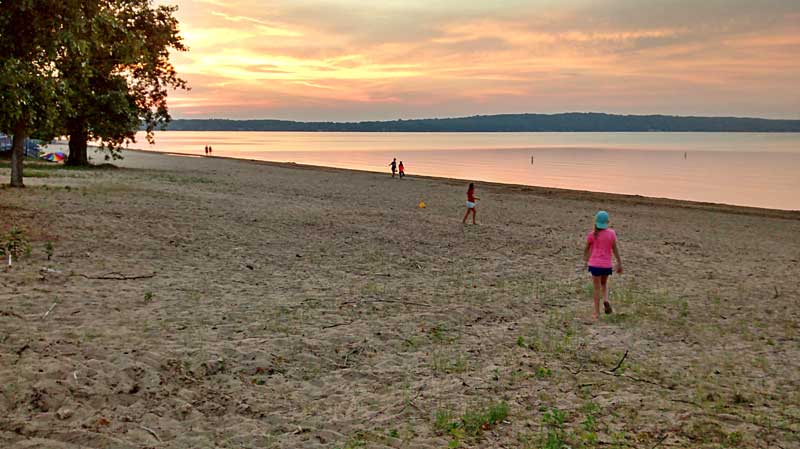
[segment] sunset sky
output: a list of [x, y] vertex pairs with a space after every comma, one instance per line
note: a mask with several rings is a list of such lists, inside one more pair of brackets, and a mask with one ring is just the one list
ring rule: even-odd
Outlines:
[[162, 0], [160, 4], [177, 4], [181, 30], [190, 51], [172, 56], [176, 66], [193, 90], [171, 95], [170, 106], [175, 118], [277, 118], [299, 120], [375, 120], [503, 113], [584, 111], [694, 115], [729, 115], [800, 119], [800, 0], [491, 0], [481, 1], [457, 0]]

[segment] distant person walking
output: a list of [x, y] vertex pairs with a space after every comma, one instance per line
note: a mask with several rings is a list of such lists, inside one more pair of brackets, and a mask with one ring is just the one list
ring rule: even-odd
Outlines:
[[209, 144], [208, 149], [208, 153], [210, 156], [212, 152], [212, 148]]
[[594, 305], [592, 318], [597, 321], [599, 314], [599, 301], [602, 294], [605, 314], [612, 314], [612, 308], [608, 298], [608, 277], [613, 274], [612, 253], [617, 262], [617, 273], [623, 274], [623, 268], [615, 231], [609, 228], [609, 214], [605, 211], [598, 211], [595, 217], [594, 230], [587, 235], [587, 242], [584, 252], [584, 260], [593, 280], [593, 297]]
[[397, 169], [397, 161], [395, 157], [392, 162], [388, 165], [391, 167], [392, 177], [393, 178], [395, 177]]
[[207, 155], [208, 157], [209, 151], [209, 147], [207, 144], [204, 149], [206, 157]]
[[398, 166], [399, 176], [400, 179], [404, 178], [405, 174], [404, 165], [402, 161], [400, 161]]
[[479, 199], [475, 194], [475, 188], [474, 183], [470, 183], [467, 192], [467, 199], [466, 204], [467, 210], [461, 223], [466, 224], [468, 218], [471, 212], [472, 216], [472, 223], [476, 225], [476, 211], [477, 201]]

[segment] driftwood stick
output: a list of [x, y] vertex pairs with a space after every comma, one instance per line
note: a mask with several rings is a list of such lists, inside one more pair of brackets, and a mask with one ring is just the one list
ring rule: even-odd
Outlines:
[[651, 449], [655, 449], [658, 447], [668, 438], [669, 434], [667, 433], [665, 433], [656, 443]]
[[554, 307], [565, 307], [568, 305], [566, 304], [552, 303], [544, 302], [540, 302], [543, 306]]
[[328, 329], [352, 324], [355, 321], [352, 321], [348, 322], [338, 323], [322, 326], [322, 329]]
[[366, 300], [350, 301], [346, 301], [341, 303], [341, 305], [345, 305], [359, 303], [394, 303], [406, 305], [412, 305], [426, 307], [431, 307], [431, 304], [414, 302], [408, 301], [404, 301], [388, 299], [379, 299], [374, 299]]
[[125, 275], [118, 273], [111, 273], [106, 275], [96, 276], [89, 276], [85, 274], [77, 273], [75, 275], [83, 277], [87, 279], [98, 280], [135, 280], [139, 279], [152, 278], [156, 276], [156, 273], [149, 274], [143, 275]]
[[369, 302], [375, 302], [396, 303], [406, 305], [413, 305], [425, 307], [431, 307], [431, 305], [426, 303], [422, 303], [406, 301], [395, 300], [385, 299], [374, 299], [376, 300], [368, 301]]
[[628, 354], [628, 350], [627, 349], [622, 357], [613, 369], [610, 370], [612, 373], [617, 371], [619, 369], [626, 358]]
[[58, 301], [55, 301], [50, 307], [42, 316], [41, 319], [43, 320], [47, 318], [47, 317], [58, 304]]
[[146, 431], [152, 435], [158, 442], [162, 442], [162, 441], [159, 437], [156, 432], [149, 428], [141, 425], [138, 425], [140, 428]]

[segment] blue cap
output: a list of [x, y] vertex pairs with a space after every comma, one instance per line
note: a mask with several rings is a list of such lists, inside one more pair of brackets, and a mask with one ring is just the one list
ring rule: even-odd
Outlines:
[[607, 212], [602, 210], [596, 213], [595, 220], [595, 224], [596, 228], [601, 229], [607, 229], [609, 221], [609, 216]]

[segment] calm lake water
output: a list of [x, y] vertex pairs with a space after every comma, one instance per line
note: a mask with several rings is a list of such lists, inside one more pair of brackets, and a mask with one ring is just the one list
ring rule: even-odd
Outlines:
[[156, 133], [156, 145], [148, 145], [142, 136], [130, 148], [202, 155], [205, 145], [212, 145], [214, 156], [221, 156], [389, 172], [388, 164], [393, 157], [403, 161], [408, 176], [415, 174], [550, 187], [629, 194], [800, 211], [800, 134], [794, 133], [333, 133], [311, 132], [197, 132], [171, 131]]

